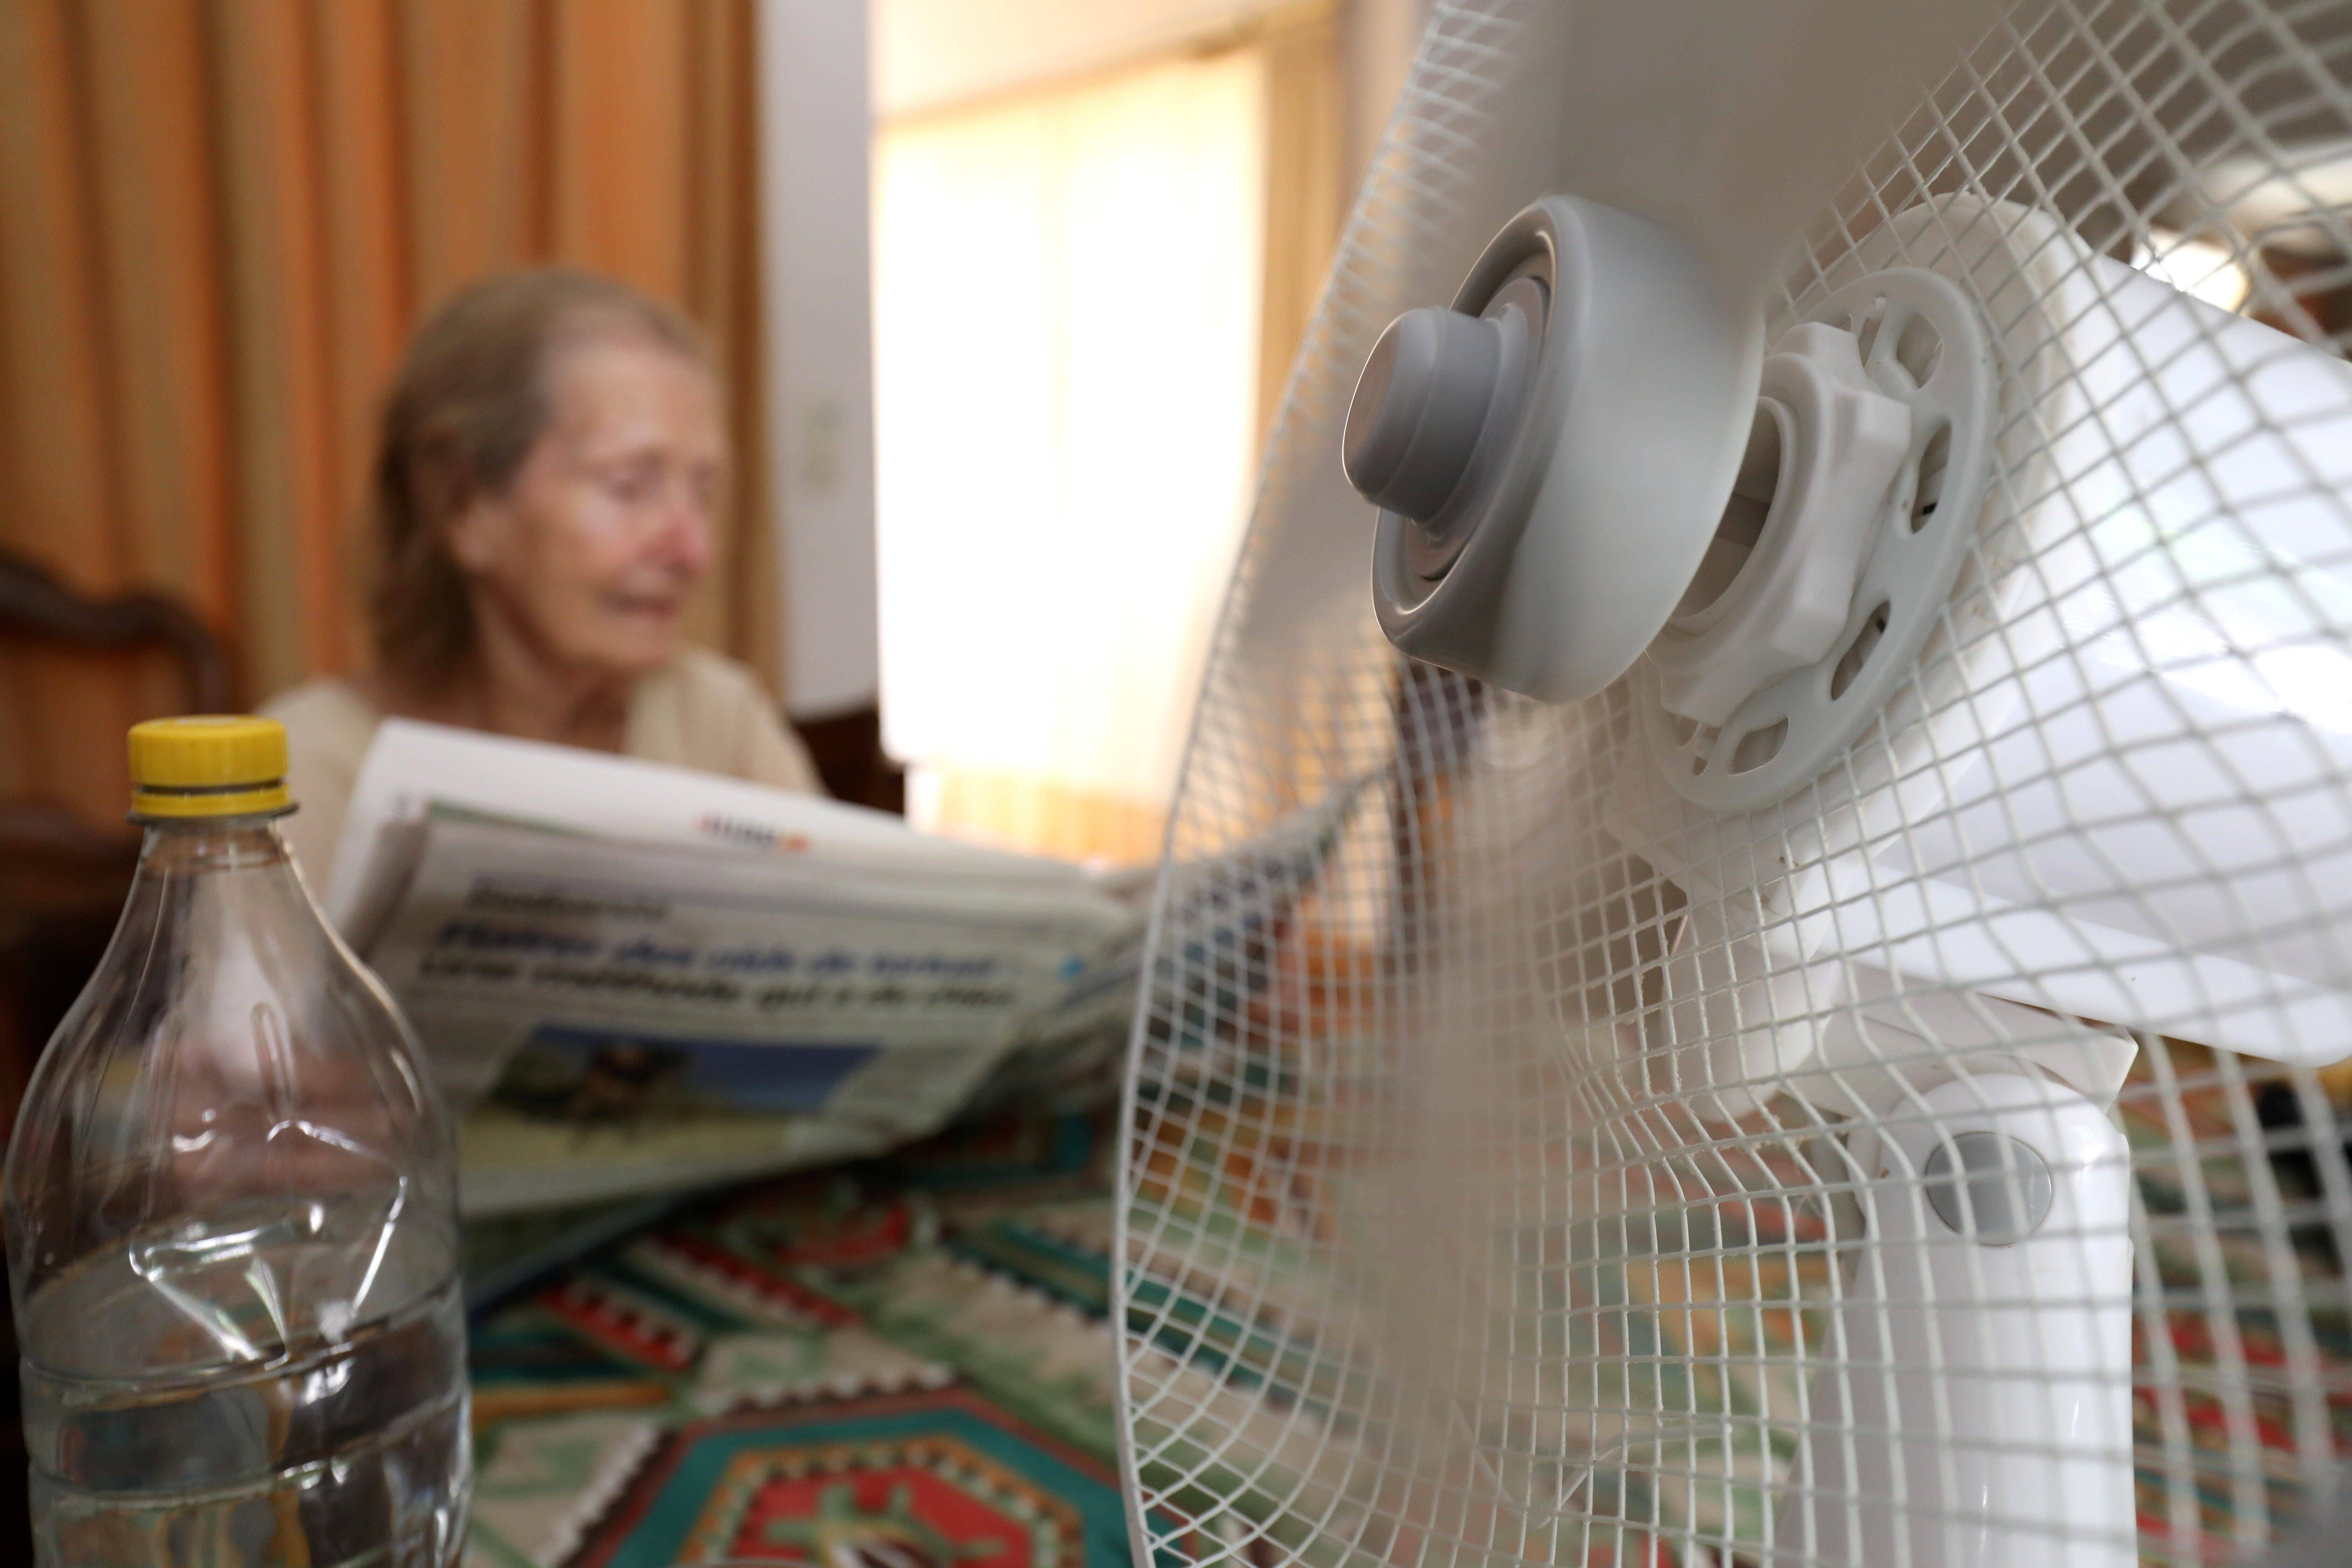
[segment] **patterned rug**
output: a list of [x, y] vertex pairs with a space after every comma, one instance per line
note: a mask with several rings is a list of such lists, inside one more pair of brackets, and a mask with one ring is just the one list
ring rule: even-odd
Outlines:
[[669, 1564], [752, 1561], [838, 1568], [1124, 1568], [1129, 1549], [1116, 1469], [1110, 1337], [1105, 1320], [1110, 1225], [1106, 1139], [1098, 1123], [1068, 1118], [1005, 1122], [935, 1142], [885, 1163], [769, 1183], [709, 1200], [631, 1233], [481, 1318], [473, 1334], [478, 1473], [467, 1568], [669, 1568]]
[[[478, 1322], [473, 1344], [478, 1473], [467, 1568], [670, 1568], [670, 1564], [770, 1562], [821, 1568], [1123, 1568], [1129, 1557], [1116, 1462], [1113, 1342], [1107, 1319], [1112, 1224], [1108, 1123], [1071, 1117], [999, 1122], [945, 1137], [890, 1161], [737, 1190], [636, 1227]], [[2264, 1451], [2290, 1455], [2294, 1368], [2316, 1385], [2341, 1452], [2352, 1456], [2352, 1321], [2342, 1307], [2343, 1266], [2324, 1224], [2295, 1227], [2288, 1253], [2265, 1246], [2260, 1184], [2223, 1152], [2250, 1116], [2272, 1131], [2274, 1200], [2315, 1214], [2316, 1168], [2268, 1081], [2243, 1082], [2197, 1047], [2169, 1042], [2164, 1065], [2145, 1055], [2120, 1099], [2151, 1242], [2141, 1277], [2172, 1300], [2236, 1301], [2234, 1343], [2216, 1347], [2205, 1314], [2141, 1304], [2135, 1350], [2146, 1381], [2136, 1402], [2143, 1543], [2176, 1542], [2191, 1560], [2226, 1561], [2244, 1489], [2233, 1490], [2233, 1419], [2247, 1422]], [[1794, 1284], [1625, 1261], [1591, 1276], [1614, 1281], [1626, 1321], [1676, 1347], [1711, 1307], [1789, 1294]], [[1584, 1563], [1680, 1563], [1662, 1533], [1739, 1534], [1739, 1519], [1680, 1517], [1664, 1500], [1624, 1498], [1601, 1508]], [[1192, 1340], [1186, 1399], [1233, 1425], [1297, 1420], [1262, 1405], [1246, 1353], [1229, 1363]], [[2284, 1271], [2314, 1308], [2299, 1364], [2260, 1301]], [[2242, 1362], [2252, 1404], [2234, 1417], [2196, 1376]], [[1769, 1363], [1794, 1353], [1792, 1315], [1760, 1311], [1750, 1321]], [[1183, 1533], [1159, 1568], [1237, 1553]], [[2285, 1473], [2264, 1478], [2272, 1514], [2292, 1519], [2300, 1502]], [[2326, 1079], [2338, 1118], [2352, 1118], [2352, 1068]], [[1258, 1176], [1239, 1166], [1217, 1173], [1241, 1208]], [[1788, 1205], [1750, 1205], [1753, 1234], [1767, 1240]], [[1734, 1514], [1762, 1498], [1744, 1487], [1729, 1493]], [[2156, 1376], [2157, 1336], [2174, 1372]]]

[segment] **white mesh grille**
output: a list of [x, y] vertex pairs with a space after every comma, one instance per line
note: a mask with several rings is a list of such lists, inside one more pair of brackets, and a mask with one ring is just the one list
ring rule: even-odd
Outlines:
[[[1370, 518], [1337, 480], [1338, 430], [1357, 366], [1391, 316], [1449, 294], [1478, 242], [1458, 198], [1510, 106], [1505, 71], [1527, 5], [1441, 6], [1298, 363], [1208, 680], [1178, 807], [1130, 1068], [1120, 1296], [1129, 1478], [1140, 1539], [1160, 1562], [2210, 1563], [2260, 1551], [2335, 1489], [2352, 1447], [2352, 384], [2336, 368], [2352, 319], [2352, 194], [2296, 172], [2352, 151], [2352, 5], [2138, 1], [2021, 7], [1913, 114], [1812, 228], [1781, 325], [1867, 261], [1962, 278], [2001, 344], [2002, 427], [1973, 557], [1902, 691], [1838, 767], [1773, 811], [1717, 818], [1664, 789], [1641, 674], [1576, 710], [1547, 710], [1395, 656], [1372, 626], [1362, 568]], [[2033, 1191], [2013, 1143], [1954, 1131], [2061, 1116], [2021, 1086], [2053, 1082], [2097, 1109], [2055, 1139], [2121, 1135], [2110, 1210], [2059, 1175], [2032, 1292], [2016, 1295], [1994, 1210]], [[2196, 240], [2221, 243], [2252, 280], [2242, 313], [2283, 333], [2241, 336], [2230, 317], [2151, 295], [2124, 263]], [[2048, 1484], [1965, 1496], [1993, 1449], [2038, 1463]], [[1970, 1205], [1938, 1173], [1972, 1149], [1992, 1163]], [[1932, 1266], [1926, 1237], [1942, 1222], [1971, 1243]], [[2006, 1376], [2003, 1414], [1967, 1405]], [[2121, 1477], [2121, 1511], [2082, 1501]], [[2060, 1425], [2106, 1407], [2113, 1429]]]

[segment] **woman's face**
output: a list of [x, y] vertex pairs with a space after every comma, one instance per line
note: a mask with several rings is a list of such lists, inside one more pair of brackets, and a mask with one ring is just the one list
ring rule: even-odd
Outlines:
[[712, 563], [712, 519], [724, 479], [727, 452], [712, 378], [696, 363], [646, 337], [614, 335], [585, 339], [559, 350], [548, 366], [551, 418], [504, 493], [478, 497], [448, 524], [451, 552], [475, 595], [478, 625], [492, 617], [534, 644], [534, 652], [564, 666], [627, 679], [658, 668], [678, 651], [680, 615], [690, 591]]

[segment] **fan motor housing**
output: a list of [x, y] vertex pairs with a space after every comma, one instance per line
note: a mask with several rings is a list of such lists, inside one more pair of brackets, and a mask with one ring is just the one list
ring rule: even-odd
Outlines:
[[1342, 457], [1352, 482], [1382, 507], [1375, 532], [1375, 606], [1384, 632], [1402, 651], [1538, 699], [1570, 702], [1597, 693], [1625, 673], [1672, 615], [1713, 539], [1746, 448], [1762, 356], [1760, 326], [1723, 297], [1704, 260], [1674, 233], [1648, 220], [1577, 197], [1551, 196], [1525, 208], [1485, 251], [1446, 312], [1409, 312], [1385, 333], [1357, 387]]
[[1343, 435], [1342, 463], [1353, 486], [1381, 508], [1375, 533], [1374, 598], [1382, 630], [1404, 652], [1545, 701], [1592, 697], [1639, 665], [1643, 740], [1674, 789], [1695, 804], [1728, 813], [1769, 806], [1819, 776], [1878, 715], [1948, 598], [1983, 505], [1998, 379], [1990, 338], [1968, 294], [1937, 272], [1899, 267], [1853, 280], [1819, 303], [1763, 357], [1756, 313], [1726, 301], [1696, 252], [1661, 225], [1584, 199], [1554, 195], [1524, 209], [1482, 255], [1450, 307], [1411, 310], [1384, 332], [1360, 376]]

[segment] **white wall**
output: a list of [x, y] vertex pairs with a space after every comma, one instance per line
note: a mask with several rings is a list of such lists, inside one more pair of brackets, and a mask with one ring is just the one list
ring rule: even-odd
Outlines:
[[771, 503], [780, 538], [785, 708], [796, 717], [819, 718], [866, 705], [877, 693], [869, 246], [870, 66], [865, 0], [761, 0], [759, 17], [761, 214], [768, 363]]

